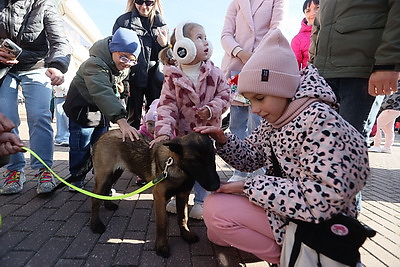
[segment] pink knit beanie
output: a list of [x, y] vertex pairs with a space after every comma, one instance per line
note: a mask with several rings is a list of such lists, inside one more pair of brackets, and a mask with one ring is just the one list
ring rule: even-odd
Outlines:
[[238, 92], [241, 93], [248, 92], [268, 95], [292, 99], [300, 83], [300, 74], [295, 56], [288, 42], [279, 29], [271, 29], [265, 36], [249, 60], [244, 66], [239, 75], [238, 86]]
[[145, 122], [149, 121], [156, 121], [157, 117], [157, 108], [159, 101], [159, 99], [155, 99], [151, 104], [148, 111], [147, 112], [145, 116]]

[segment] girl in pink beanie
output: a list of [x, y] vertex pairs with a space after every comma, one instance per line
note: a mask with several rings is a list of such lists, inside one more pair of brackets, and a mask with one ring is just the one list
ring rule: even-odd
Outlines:
[[300, 72], [293, 52], [288, 42], [278, 29], [269, 31], [239, 75], [238, 91], [251, 101], [252, 111], [263, 118], [261, 125], [243, 141], [231, 133], [225, 133], [218, 127], [205, 126], [194, 128], [199, 132], [210, 135], [216, 142], [217, 153], [234, 168], [242, 171], [251, 172], [262, 167], [266, 168], [266, 174], [247, 178], [246, 180], [223, 184], [215, 193], [209, 195], [205, 201], [203, 215], [209, 239], [216, 244], [223, 246], [232, 246], [251, 253], [262, 259], [271, 263], [278, 263], [285, 234], [286, 224], [289, 219], [318, 223], [341, 213], [354, 217], [356, 213], [356, 195], [365, 185], [370, 172], [366, 145], [362, 136], [332, 108], [336, 105], [336, 96], [312, 64]]

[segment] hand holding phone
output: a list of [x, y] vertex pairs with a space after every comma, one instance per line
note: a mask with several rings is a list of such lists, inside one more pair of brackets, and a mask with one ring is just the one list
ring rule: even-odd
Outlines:
[[18, 61], [16, 60], [21, 53], [22, 49], [10, 39], [6, 38], [7, 39], [2, 40], [0, 44], [0, 62], [5, 64], [10, 65], [18, 63]]

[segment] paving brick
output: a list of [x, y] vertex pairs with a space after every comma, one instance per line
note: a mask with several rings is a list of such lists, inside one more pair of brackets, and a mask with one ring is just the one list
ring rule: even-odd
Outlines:
[[32, 258], [32, 256], [36, 253], [33, 251], [13, 251], [8, 253], [2, 257], [0, 257], [0, 266], [9, 267], [13, 266], [12, 267], [26, 266], [26, 262], [30, 259]]
[[[16, 232], [8, 231], [0, 237], [0, 259], [1, 259], [7, 255], [12, 252], [12, 249], [25, 239], [30, 233], [31, 232]], [[0, 266], [8, 266], [6, 265], [1, 265], [0, 263]]]
[[120, 245], [113, 263], [113, 265], [124, 266], [138, 266], [140, 262], [140, 258], [142, 251], [144, 245], [146, 241], [144, 232], [126, 232], [123, 239], [108, 241], [111, 242], [119, 243]]
[[89, 219], [88, 214], [86, 213], [74, 213], [63, 225], [56, 234], [58, 236], [66, 236], [75, 237], [81, 232], [83, 227], [88, 225]]
[[151, 213], [151, 209], [143, 209], [135, 208], [131, 216], [130, 222], [129, 222], [127, 230], [132, 231], [146, 231], [146, 229], [149, 223], [149, 218]]
[[70, 244], [71, 240], [70, 238], [62, 238], [54, 237], [44, 244], [44, 246], [30, 259], [26, 265], [27, 266], [52, 266], [56, 263], [63, 252], [68, 246]]
[[40, 228], [30, 234], [29, 235], [28, 237], [23, 240], [24, 241], [17, 246], [16, 245], [16, 250], [27, 250], [38, 251], [54, 234], [60, 228], [63, 222], [45, 221], [46, 222], [42, 223]]
[[42, 208], [35, 210], [35, 212], [17, 225], [14, 230], [25, 231], [29, 231], [38, 229], [44, 222], [48, 217], [56, 211], [55, 209], [45, 209]]
[[73, 239], [72, 243], [70, 245], [65, 251], [62, 257], [68, 259], [85, 259], [90, 255], [93, 248], [97, 242], [100, 236], [99, 234], [93, 234], [89, 227], [84, 227], [77, 237]]
[[57, 263], [56, 262], [55, 267], [65, 267], [80, 266], [84, 266], [85, 261], [84, 260], [72, 259], [59, 259]]
[[117, 250], [118, 246], [114, 244], [96, 244], [92, 252], [88, 258], [86, 262], [87, 267], [88, 266], [112, 266], [113, 258]]

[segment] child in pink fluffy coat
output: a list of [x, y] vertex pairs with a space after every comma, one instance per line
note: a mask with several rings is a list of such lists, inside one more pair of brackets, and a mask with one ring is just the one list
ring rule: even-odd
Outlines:
[[[207, 38], [203, 27], [199, 24], [190, 22], [182, 25], [178, 25], [171, 37], [172, 50], [172, 54], [178, 65], [164, 66], [164, 81], [161, 93], [160, 100], [157, 110], [158, 114], [156, 123], [155, 132], [156, 139], [151, 144], [162, 140], [171, 139], [173, 135], [182, 136], [192, 132], [194, 127], [199, 126], [222, 126], [222, 121], [221, 116], [228, 108], [230, 104], [230, 90], [225, 77], [221, 70], [215, 66], [210, 59], [212, 51], [211, 45]], [[188, 216], [197, 219], [202, 219], [203, 202], [207, 192], [196, 182], [194, 186], [195, 195], [194, 204]], [[163, 63], [168, 61], [168, 48], [163, 50], [160, 56]], [[167, 206], [167, 211], [176, 213], [175, 202], [170, 201]]]
[[294, 36], [291, 42], [291, 46], [296, 56], [299, 68], [300, 69], [304, 68], [308, 65], [309, 55], [310, 38], [311, 34], [312, 26], [319, 8], [319, 0], [306, 0], [303, 5], [303, 10], [305, 17], [301, 23], [301, 28], [298, 34]]

